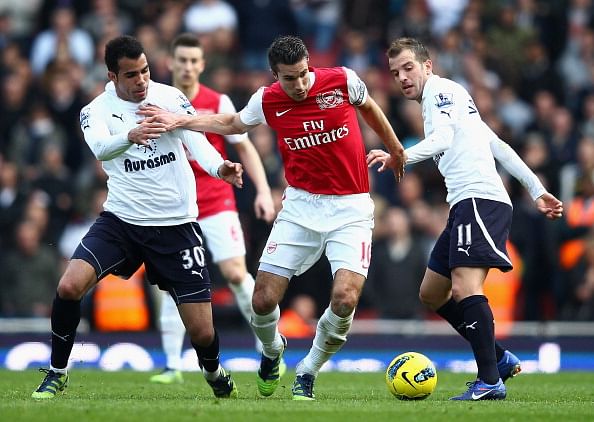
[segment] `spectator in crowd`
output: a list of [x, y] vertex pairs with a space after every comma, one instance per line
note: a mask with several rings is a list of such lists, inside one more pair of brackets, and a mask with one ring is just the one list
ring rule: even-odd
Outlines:
[[184, 26], [186, 30], [193, 32], [199, 35], [213, 33], [217, 31], [227, 31], [233, 33], [237, 30], [238, 19], [236, 10], [227, 2], [223, 0], [195, 0], [184, 13]]
[[59, 6], [51, 12], [51, 27], [35, 36], [31, 50], [31, 63], [34, 74], [39, 76], [44, 72], [48, 64], [53, 61], [61, 61], [72, 59], [79, 64], [87, 68], [92, 64], [94, 56], [94, 44], [91, 36], [85, 31], [77, 27], [77, 19], [74, 10], [68, 6]]
[[22, 220], [17, 224], [15, 232], [15, 249], [10, 251], [3, 257], [1, 266], [3, 275], [0, 281], [3, 303], [2, 301], [0, 314], [5, 317], [49, 317], [51, 309], [51, 299], [55, 290], [59, 267], [55, 249], [41, 242], [43, 235], [40, 228], [34, 221]]
[[27, 199], [26, 185], [22, 182], [20, 173], [18, 167], [14, 162], [6, 161], [0, 153], [0, 252], [0, 256], [8, 251], [13, 247], [11, 236], [17, 224], [24, 212]]
[[594, 233], [591, 229], [589, 236], [585, 240], [585, 247], [584, 252], [578, 262], [569, 273], [567, 290], [569, 291], [568, 298], [564, 303], [559, 315], [561, 319], [573, 321], [594, 321]]
[[[418, 298], [418, 292], [428, 260], [428, 254], [422, 242], [411, 230], [410, 218], [402, 207], [389, 207], [382, 216], [385, 236], [374, 243], [372, 250], [372, 259], [366, 284], [364, 290], [364, 296], [368, 296], [369, 304], [376, 311], [378, 317], [386, 319], [422, 319], [424, 315], [424, 308]], [[393, 279], [396, 274], [399, 280]], [[408, 175], [402, 180], [407, 180]]]
[[90, 9], [80, 17], [80, 27], [93, 37], [95, 42], [102, 39], [111, 39], [121, 34], [132, 32], [133, 26], [133, 22], [131, 16], [125, 11], [118, 7], [118, 0], [92, 0]]
[[[268, 47], [277, 36], [284, 33], [297, 33], [297, 24], [289, 0], [262, 1], [256, 0], [233, 0], [233, 4], [237, 11], [239, 20], [238, 32], [241, 43], [241, 67], [248, 72], [268, 72], [269, 68], [266, 59], [266, 52]], [[263, 26], [262, 22], [267, 22]]]
[[290, 0], [292, 10], [298, 25], [299, 34], [307, 41], [310, 41], [313, 50], [317, 53], [325, 53], [333, 47], [336, 37], [340, 20], [341, 10], [341, 0]]

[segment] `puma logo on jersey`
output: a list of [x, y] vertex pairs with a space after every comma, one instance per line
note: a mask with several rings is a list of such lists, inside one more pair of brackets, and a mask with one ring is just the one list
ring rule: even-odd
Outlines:
[[469, 252], [470, 246], [467, 246], [469, 247], [465, 249], [461, 247], [458, 247], [457, 251], [460, 252], [464, 252], [469, 258]]
[[444, 114], [448, 116], [450, 118], [451, 118], [450, 113], [451, 112], [447, 112], [443, 110], [440, 110], [440, 114]]
[[119, 119], [123, 122], [123, 114], [117, 115], [113, 113], [112, 112], [112, 117]]
[[293, 109], [291, 108], [288, 109], [283, 111], [276, 111], [276, 113], [275, 113], [277, 117], [280, 117], [287, 113], [291, 110]]

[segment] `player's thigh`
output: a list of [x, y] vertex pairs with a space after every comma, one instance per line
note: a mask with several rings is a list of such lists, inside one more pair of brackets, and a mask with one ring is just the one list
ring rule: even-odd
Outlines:
[[[454, 219], [454, 213], [451, 209], [446, 226], [436, 241], [430, 254], [427, 268], [432, 272], [440, 275], [447, 279], [451, 279], [450, 262], [450, 246], [451, 232]], [[426, 272], [425, 277], [431, 278], [432, 274]], [[427, 286], [432, 286], [432, 282], [428, 282]]]
[[[112, 274], [124, 278], [130, 277], [140, 266], [142, 262], [137, 248], [132, 240], [134, 227], [120, 220], [114, 215], [104, 211], [82, 239], [72, 256], [72, 261], [79, 260], [84, 261], [94, 269], [96, 279], [100, 280], [108, 274]], [[71, 273], [76, 279], [76, 272], [82, 268], [77, 265]]]
[[295, 274], [299, 275], [315, 264], [322, 254], [324, 245], [322, 235], [314, 230], [287, 220], [277, 220], [274, 224], [260, 259], [261, 269], [263, 264], [281, 268], [288, 270], [287, 273], [280, 274], [290, 279]]
[[340, 269], [348, 270], [361, 275], [366, 279], [371, 259], [372, 231], [372, 222], [364, 220], [345, 225], [329, 233], [325, 237], [325, 252], [331, 267], [332, 273], [335, 276]]
[[512, 209], [510, 205], [495, 201], [477, 198], [469, 198], [458, 203], [452, 208], [454, 220], [450, 229], [450, 268], [466, 267], [500, 268], [503, 272], [512, 269], [511, 261], [507, 255], [506, 243], [511, 225], [512, 215]]
[[205, 252], [201, 232], [197, 223], [187, 223], [182, 225], [147, 228], [148, 232], [155, 231], [159, 242], [152, 241], [143, 243], [142, 248], [147, 277], [150, 283], [158, 285], [160, 289], [168, 291], [178, 305], [182, 303], [190, 303], [211, 302], [211, 281], [206, 265]]
[[246, 253], [245, 242], [243, 232], [237, 212], [229, 211], [225, 211], [220, 213], [200, 219], [198, 221], [206, 242], [206, 246], [211, 254], [213, 262], [217, 264], [232, 258], [244, 258]]

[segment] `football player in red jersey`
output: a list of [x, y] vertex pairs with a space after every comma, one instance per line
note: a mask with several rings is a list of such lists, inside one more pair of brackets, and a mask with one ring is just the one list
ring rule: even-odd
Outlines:
[[369, 95], [366, 86], [353, 70], [342, 67], [314, 68], [309, 66], [309, 54], [302, 40], [293, 36], [281, 36], [274, 41], [268, 51], [268, 60], [276, 82], [253, 93], [247, 106], [238, 113], [195, 116], [177, 116], [152, 106], [142, 108], [141, 113], [150, 121], [160, 121], [169, 130], [181, 128], [225, 134], [244, 133], [263, 122], [275, 130], [288, 184], [282, 205], [262, 255], [252, 302], [252, 327], [264, 345], [257, 380], [260, 395], [269, 396], [276, 390], [280, 380], [279, 367], [286, 344], [284, 337], [278, 332], [279, 304], [293, 275], [300, 274], [309, 268], [325, 253], [330, 263], [334, 279], [329, 306], [319, 320], [312, 346], [306, 357], [298, 363], [292, 391], [294, 400], [314, 400], [314, 381], [321, 368], [345, 343], [369, 266], [374, 206], [369, 194], [369, 184], [364, 145], [358, 121], [357, 111], [382, 140], [390, 155], [381, 168], [393, 170], [397, 179], [401, 177], [406, 159], [403, 148], [381, 109]]
[[[210, 177], [190, 155], [190, 162], [196, 181], [199, 212], [198, 220], [214, 263], [216, 263], [234, 295], [237, 304], [242, 314], [249, 323], [252, 312], [251, 304], [254, 287], [254, 278], [246, 269], [244, 237], [238, 214], [233, 188], [226, 182]], [[235, 113], [235, 108], [228, 96], [215, 91], [200, 83], [199, 78], [205, 67], [205, 62], [201, 45], [197, 35], [185, 33], [176, 37], [172, 43], [170, 65], [173, 85], [185, 94], [198, 114]], [[227, 158], [226, 141], [233, 146], [240, 160], [254, 184], [256, 192], [254, 206], [255, 216], [271, 223], [275, 216], [274, 205], [262, 163], [256, 149], [246, 135], [230, 135], [224, 136], [212, 133], [206, 133], [206, 138], [223, 157]], [[186, 330], [179, 316], [174, 302], [167, 292], [162, 292], [163, 298], [159, 316], [162, 342], [166, 357], [166, 367], [162, 372], [151, 377], [152, 382], [167, 384], [183, 382], [181, 353]], [[256, 338], [258, 352], [262, 346]]]

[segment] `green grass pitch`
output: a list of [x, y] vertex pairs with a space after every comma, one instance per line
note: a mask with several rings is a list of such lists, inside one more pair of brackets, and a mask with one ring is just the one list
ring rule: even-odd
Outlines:
[[122, 421], [217, 421], [269, 421], [274, 422], [345, 421], [371, 422], [380, 421], [496, 421], [500, 422], [517, 421], [594, 421], [594, 373], [522, 374], [508, 382], [508, 397], [506, 401], [487, 402], [452, 402], [447, 399], [465, 390], [465, 382], [471, 380], [471, 375], [439, 371], [436, 391], [425, 401], [398, 401], [387, 392], [382, 373], [322, 373], [316, 382], [316, 402], [292, 402], [290, 389], [294, 374], [288, 373], [273, 396], [266, 398], [258, 397], [254, 373], [233, 373], [239, 389], [239, 400], [216, 400], [199, 373], [185, 373], [186, 382], [180, 385], [164, 386], [148, 383], [149, 373], [127, 371], [113, 372], [73, 369], [70, 374], [70, 383], [65, 393], [52, 400], [37, 401], [30, 398], [30, 394], [43, 378], [43, 374], [35, 370], [19, 371], [0, 370], [0, 421], [85, 421], [117, 422]]

